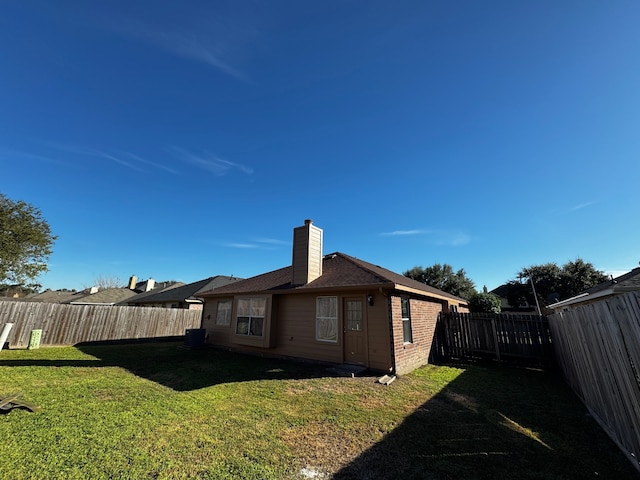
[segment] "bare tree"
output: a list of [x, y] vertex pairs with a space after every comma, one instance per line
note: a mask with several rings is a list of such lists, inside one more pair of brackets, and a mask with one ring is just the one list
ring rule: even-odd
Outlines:
[[120, 278], [116, 276], [102, 275], [98, 275], [94, 280], [91, 286], [96, 286], [100, 290], [111, 288], [120, 288], [123, 284]]

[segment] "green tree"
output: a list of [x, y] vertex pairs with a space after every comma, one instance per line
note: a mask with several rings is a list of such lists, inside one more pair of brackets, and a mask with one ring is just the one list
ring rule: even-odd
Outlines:
[[540, 305], [547, 305], [558, 299], [565, 299], [577, 295], [583, 291], [607, 280], [607, 276], [601, 271], [596, 269], [592, 264], [579, 258], [574, 261], [569, 261], [561, 267], [554, 263], [535, 265], [524, 268], [516, 275], [516, 279], [512, 280], [508, 283], [509, 289], [507, 296], [510, 305], [516, 306], [526, 301], [531, 305], [535, 305], [535, 298], [532, 291], [534, 286]]
[[57, 237], [52, 235], [49, 225], [43, 217], [39, 209], [23, 201], [13, 201], [4, 195], [0, 193], [0, 282], [23, 285], [29, 281], [34, 282], [38, 275], [47, 271], [47, 260], [52, 251], [52, 245]]
[[561, 272], [559, 289], [563, 299], [569, 298], [578, 294], [600, 283], [607, 281], [609, 277], [602, 272], [598, 270], [589, 262], [585, 262], [578, 257], [575, 261], [570, 261], [563, 266]]
[[562, 269], [555, 263], [551, 262], [545, 264], [528, 266], [524, 268], [517, 273], [516, 278], [508, 283], [509, 288], [507, 296], [508, 301], [511, 306], [517, 306], [526, 302], [530, 305], [536, 305], [536, 300], [533, 294], [531, 279], [533, 280], [540, 305], [547, 303], [546, 298], [554, 294], [559, 295], [558, 291]]
[[500, 313], [501, 309], [501, 302], [500, 298], [493, 294], [484, 292], [480, 293], [475, 291], [468, 300], [469, 310], [473, 313]]
[[38, 293], [42, 286], [42, 285], [35, 283], [29, 285], [15, 284], [4, 284], [0, 284], [0, 294], [1, 294], [7, 297], [12, 296], [16, 293], [19, 297], [23, 297], [32, 293]]
[[466, 276], [464, 269], [460, 269], [454, 273], [453, 266], [446, 264], [435, 264], [432, 266], [424, 268], [420, 266], [413, 267], [413, 268], [404, 272], [405, 276], [439, 289], [443, 291], [468, 300], [476, 291], [474, 282]]

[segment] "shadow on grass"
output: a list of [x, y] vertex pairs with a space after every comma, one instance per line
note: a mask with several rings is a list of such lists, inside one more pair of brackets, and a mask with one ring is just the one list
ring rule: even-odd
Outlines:
[[[265, 358], [208, 348], [186, 349], [181, 342], [143, 342], [132, 344], [79, 344], [75, 348], [96, 359], [16, 359], [8, 360], [0, 359], [0, 366], [86, 367], [121, 367], [140, 377], [153, 381], [178, 391], [185, 391], [198, 389], [219, 384], [271, 379], [303, 379], [333, 376], [321, 365], [269, 358]], [[54, 351], [56, 349], [42, 349], [43, 353], [47, 350]]]
[[333, 478], [340, 480], [355, 479], [379, 480], [392, 478], [415, 479], [576, 479], [593, 478], [638, 479], [638, 473], [596, 423], [561, 379], [549, 373], [507, 367], [465, 366], [464, 372], [437, 394], [418, 408], [390, 433], [339, 471]]

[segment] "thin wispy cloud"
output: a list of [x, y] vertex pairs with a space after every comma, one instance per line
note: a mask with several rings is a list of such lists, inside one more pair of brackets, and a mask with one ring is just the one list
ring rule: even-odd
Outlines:
[[205, 44], [194, 34], [175, 33], [159, 35], [147, 32], [146, 38], [153, 43], [176, 55], [201, 62], [217, 69], [224, 73], [244, 82], [249, 82], [246, 75], [222, 60], [220, 53], [213, 47]]
[[68, 145], [46, 142], [42, 142], [48, 147], [62, 152], [69, 153], [79, 156], [87, 156], [97, 158], [105, 159], [141, 173], [149, 170], [145, 167], [149, 166], [175, 175], [181, 173], [176, 170], [158, 162], [151, 161], [131, 152], [120, 151], [114, 152], [105, 151], [83, 146], [75, 145]]
[[244, 165], [223, 159], [213, 154], [207, 153], [199, 154], [188, 151], [179, 147], [174, 146], [170, 149], [176, 157], [180, 160], [212, 173], [217, 176], [223, 176], [234, 170], [238, 170], [245, 174], [250, 175], [254, 173], [253, 169]]
[[241, 249], [254, 249], [259, 248], [259, 245], [255, 244], [241, 243], [229, 242], [231, 243], [223, 243], [222, 245], [225, 247]]
[[291, 243], [286, 241], [276, 239], [264, 238], [261, 238], [254, 240], [259, 243], [272, 245], [279, 246], [287, 246]]
[[101, 158], [107, 159], [131, 169], [141, 172], [144, 170], [128, 161], [123, 160], [123, 159], [107, 153], [98, 151], [94, 151], [93, 153], [87, 153], [88, 155], [92, 155], [96, 157]]
[[402, 236], [423, 235], [431, 232], [427, 230], [415, 229], [413, 230], [399, 230], [388, 232], [384, 232], [379, 235], [383, 236]]
[[68, 164], [66, 163], [48, 156], [43, 155], [35, 154], [28, 152], [21, 151], [8, 149], [0, 149], [0, 158], [9, 162], [13, 161], [22, 160], [29, 160], [33, 161], [49, 163], [57, 165], [68, 166]]
[[204, 64], [245, 83], [252, 83], [245, 73], [233, 66], [227, 59], [231, 54], [234, 31], [217, 25], [210, 25], [206, 28], [193, 20], [179, 30], [176, 26], [162, 27], [130, 19], [118, 19], [115, 27], [109, 29], [120, 35], [136, 39], [172, 55]]
[[452, 246], [456, 247], [465, 245], [471, 242], [471, 237], [466, 233], [457, 231], [418, 229], [411, 229], [409, 230], [399, 230], [380, 233], [381, 236], [397, 237], [418, 236], [425, 236], [430, 243], [441, 246]]
[[453, 247], [462, 246], [471, 243], [471, 237], [464, 233], [453, 233], [451, 234], [444, 234], [442, 239], [440, 240], [440, 244], [442, 245], [455, 246]]
[[265, 238], [260, 238], [253, 241], [249, 243], [235, 242], [227, 242], [222, 245], [229, 248], [248, 249], [275, 250], [280, 246], [289, 245], [289, 243], [281, 240]]
[[169, 167], [160, 163], [147, 160], [135, 154], [128, 152], [124, 152], [125, 155], [141, 163], [151, 166], [155, 168], [160, 169], [172, 174], [179, 174], [179, 172]]
[[51, 148], [64, 152], [82, 156], [89, 156], [97, 158], [105, 159], [139, 172], [143, 172], [143, 170], [132, 163], [110, 153], [98, 150], [81, 146], [67, 145], [45, 142], [45, 144]]
[[552, 213], [558, 215], [563, 215], [572, 213], [583, 209], [591, 206], [597, 203], [596, 201], [590, 201], [579, 204], [566, 208], [553, 210]]

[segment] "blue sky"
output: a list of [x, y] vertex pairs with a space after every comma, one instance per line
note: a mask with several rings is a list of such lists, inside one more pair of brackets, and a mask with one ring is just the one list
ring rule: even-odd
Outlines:
[[639, 188], [640, 158], [640, 3], [636, 1], [304, 1], [237, 1], [219, 2], [72, 2], [4, 1], [0, 21], [0, 192], [39, 207], [57, 237], [48, 273], [38, 279], [44, 288], [85, 288], [98, 277], [174, 279], [190, 283], [217, 274], [249, 277], [290, 264], [292, 229], [310, 218], [324, 231], [324, 253], [340, 251], [401, 273], [415, 266], [445, 263], [464, 269], [478, 288], [493, 288], [514, 277], [522, 267], [547, 262], [564, 263], [579, 257], [614, 275], [637, 266], [640, 256]]

